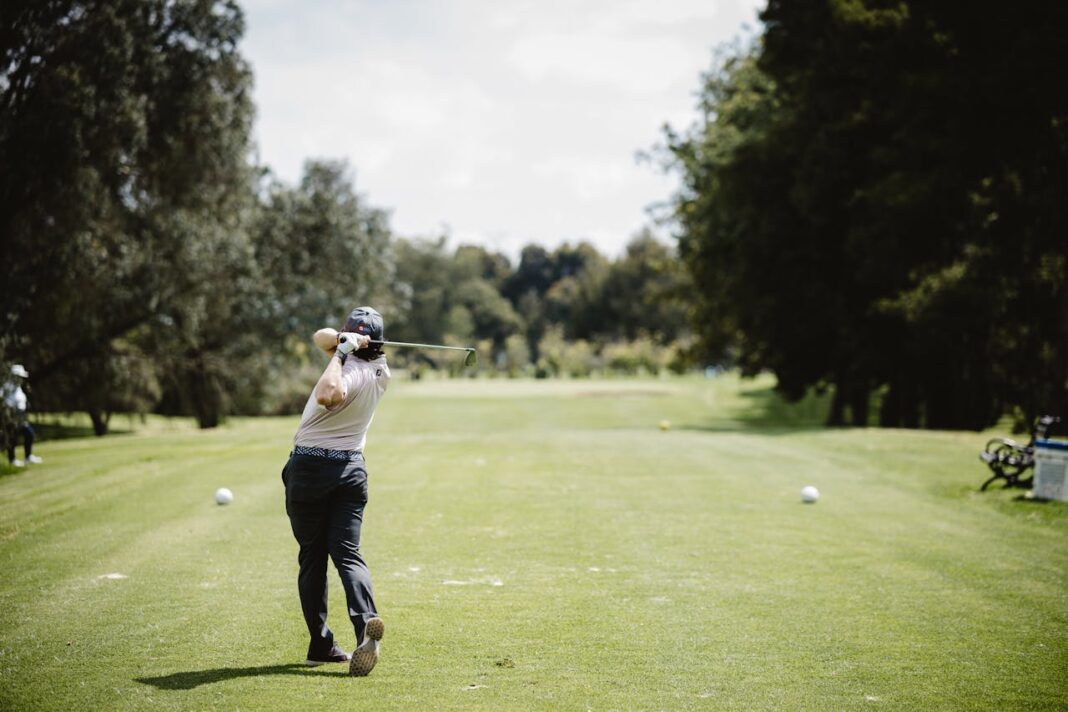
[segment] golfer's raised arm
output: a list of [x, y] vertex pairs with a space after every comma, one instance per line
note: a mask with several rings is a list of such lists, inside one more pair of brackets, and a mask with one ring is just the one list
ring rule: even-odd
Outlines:
[[316, 401], [321, 405], [329, 408], [343, 401], [345, 396], [340, 357], [332, 357], [317, 383], [314, 390]]
[[[366, 347], [370, 340], [369, 336], [358, 334], [345, 334], [349, 338], [344, 342], [338, 343], [338, 337], [335, 336], [336, 349], [327, 366], [316, 385], [314, 391], [316, 401], [321, 405], [328, 408], [338, 405], [345, 399], [347, 392], [342, 373], [342, 358], [357, 349]], [[315, 334], [316, 344], [321, 343], [319, 335], [323, 330]]]
[[337, 347], [338, 343], [338, 331], [332, 328], [324, 328], [317, 331], [313, 336], [313, 341], [318, 348], [327, 353], [332, 355]]

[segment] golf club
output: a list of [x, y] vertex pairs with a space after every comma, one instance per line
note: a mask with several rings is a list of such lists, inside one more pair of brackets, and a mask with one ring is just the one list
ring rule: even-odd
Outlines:
[[[477, 365], [477, 354], [475, 349], [471, 347], [462, 347], [439, 345], [400, 342], [380, 340], [373, 340], [369, 343], [376, 345], [415, 348], [462, 351], [466, 352], [464, 366], [471, 367]], [[344, 342], [347, 338], [341, 335], [338, 342]]]

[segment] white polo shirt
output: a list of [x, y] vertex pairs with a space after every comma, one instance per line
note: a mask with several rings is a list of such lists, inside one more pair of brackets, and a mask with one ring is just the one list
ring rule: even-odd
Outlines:
[[19, 412], [27, 411], [28, 400], [26, 395], [19, 384], [12, 383], [8, 383], [3, 385], [4, 400], [4, 404], [9, 408]]
[[336, 450], [363, 450], [366, 442], [366, 436], [379, 400], [385, 392], [392, 376], [384, 354], [369, 362], [350, 354], [342, 367], [342, 377], [346, 392], [344, 400], [335, 406], [328, 408], [318, 403], [313, 392], [306, 404], [294, 441], [295, 446], [318, 447]]

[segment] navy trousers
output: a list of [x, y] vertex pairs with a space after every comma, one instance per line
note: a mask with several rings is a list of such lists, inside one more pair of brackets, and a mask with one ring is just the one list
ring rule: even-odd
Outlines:
[[294, 536], [299, 545], [298, 590], [304, 617], [310, 635], [309, 656], [327, 654], [334, 644], [333, 634], [327, 623], [327, 558], [331, 558], [340, 576], [345, 593], [349, 617], [355, 629], [357, 643], [362, 642], [366, 620], [378, 615], [373, 600], [369, 570], [360, 552], [360, 535], [364, 509], [368, 501], [367, 472], [363, 458], [347, 462], [306, 455], [291, 455], [282, 473], [286, 496], [286, 509]]
[[26, 460], [31, 456], [35, 436], [35, 432], [29, 422], [22, 417], [18, 417], [13, 421], [9, 421], [5, 430], [4, 436], [9, 462], [13, 462], [16, 458], [17, 433], [21, 432], [23, 439], [23, 444]]

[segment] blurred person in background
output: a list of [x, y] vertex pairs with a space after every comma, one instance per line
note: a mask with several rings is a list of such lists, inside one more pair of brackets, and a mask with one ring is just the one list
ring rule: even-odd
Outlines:
[[[35, 433], [27, 418], [28, 398], [22, 387], [29, 374], [22, 364], [14, 364], [11, 369], [11, 377], [4, 385], [2, 390], [3, 400], [4, 437], [9, 463], [16, 467], [23, 467], [27, 463], [39, 464], [43, 462], [42, 458], [32, 453]], [[16, 458], [16, 449], [19, 432], [22, 436], [25, 456], [25, 461]]]

